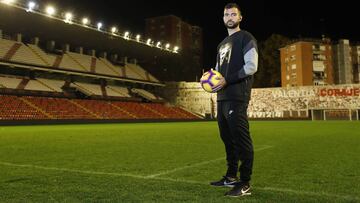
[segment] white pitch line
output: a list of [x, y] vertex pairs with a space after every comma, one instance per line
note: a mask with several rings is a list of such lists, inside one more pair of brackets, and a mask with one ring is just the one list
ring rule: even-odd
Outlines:
[[126, 177], [139, 178], [143, 179], [146, 177], [144, 176], [136, 175], [132, 174], [122, 173], [118, 173], [100, 172], [92, 171], [80, 170], [63, 168], [51, 167], [47, 167], [34, 165], [26, 164], [17, 164], [6, 162], [0, 162], [0, 165], [17, 167], [28, 168], [32, 168], [44, 170], [55, 171], [61, 171], [68, 172], [85, 174], [96, 175], [100, 175], [119, 176]]
[[[145, 177], [149, 178], [152, 178], [160, 176], [165, 175], [176, 172], [182, 170], [190, 168], [192, 168], [208, 164], [214, 162], [215, 162], [226, 159], [223, 157], [215, 159], [212, 160], [206, 161], [205, 161], [194, 164], [181, 167], [176, 168], [171, 170], [167, 170], [160, 173], [149, 175]], [[266, 146], [255, 150], [254, 151], [256, 152], [271, 148], [274, 146]]]
[[[6, 162], [0, 162], [0, 165], [14, 167], [29, 168], [33, 168], [42, 170], [59, 171], [65, 172], [76, 173], [91, 175], [100, 175], [120, 177], [127, 177], [139, 179], [166, 181], [170, 182], [191, 184], [206, 185], [210, 187], [209, 183], [199, 181], [180, 179], [174, 179], [170, 178], [160, 177], [149, 178], [148, 176], [144, 176], [124, 173], [113, 173], [103, 172], [91, 171], [87, 171], [72, 169], [52, 167], [48, 167], [26, 164], [17, 164]], [[323, 197], [336, 198], [345, 200], [350, 201], [359, 201], [360, 198], [356, 196], [349, 196], [351, 195], [343, 196], [320, 192], [318, 193], [314, 192], [302, 191], [287, 189], [282, 188], [262, 187], [253, 187], [257, 190], [269, 191], [278, 192], [289, 193], [303, 195]]]

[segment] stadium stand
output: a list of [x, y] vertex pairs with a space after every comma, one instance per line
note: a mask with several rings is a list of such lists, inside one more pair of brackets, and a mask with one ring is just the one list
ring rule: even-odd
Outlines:
[[72, 56], [73, 54], [69, 52], [68, 52], [66, 53], [65, 53], [61, 56], [57, 56], [56, 63], [55, 65], [60, 64], [57, 66], [53, 66], [56, 67], [71, 70], [73, 70], [82, 72], [86, 72], [89, 70], [85, 67], [75, 59]]
[[41, 59], [46, 65], [46, 66], [51, 67], [53, 63], [54, 64], [56, 57], [52, 55], [46, 54], [42, 49], [37, 46], [32, 44], [28, 44], [27, 46], [29, 47], [31, 51]]
[[185, 117], [188, 118], [194, 118], [194, 115], [184, 113], [181, 109], [173, 107], [165, 107], [164, 105], [157, 103], [148, 103], [150, 104], [146, 104], [149, 108], [153, 109], [163, 115], [167, 117], [168, 118], [180, 119]]
[[132, 88], [131, 91], [136, 94], [137, 94], [142, 97], [148, 100], [153, 101], [162, 101], [163, 99], [157, 96], [150, 92], [143, 89], [136, 88]]
[[53, 119], [57, 120], [62, 119], [138, 119], [198, 119], [198, 117], [179, 108], [175, 107], [168, 107], [160, 103], [154, 104], [150, 103], [130, 102], [109, 101], [103, 100], [74, 99], [46, 97], [22, 96], [4, 95], [0, 95], [0, 120], [20, 120], [37, 119], [48, 120]]
[[18, 77], [6, 75], [2, 75], [1, 77], [0, 75], [0, 84], [1, 84], [3, 88], [15, 89], [20, 90], [31, 90], [35, 91], [56, 92], [62, 92], [61, 85], [60, 85], [62, 82], [62, 86], [65, 82], [64, 81], [50, 80], [46, 79], [42, 79], [32, 80], [25, 77]]
[[92, 57], [92, 63], [94, 64], [96, 73], [101, 74], [112, 76], [121, 76], [120, 72], [116, 71], [115, 69], [116, 68], [109, 65], [110, 62], [106, 62], [107, 60], [103, 58], [98, 59], [94, 57]]
[[143, 78], [141, 79], [148, 81], [159, 82], [159, 80], [158, 80], [153, 76], [149, 73], [136, 64], [127, 63], [126, 66], [128, 71], [128, 69], [130, 69], [135, 73], [141, 77], [139, 78]]
[[130, 98], [131, 96], [128, 89], [126, 87], [122, 87], [109, 85], [107, 86], [106, 87], [107, 96], [118, 97], [123, 97]]
[[[360, 85], [336, 85], [332, 86], [309, 86], [286, 88], [265, 88], [253, 89], [247, 115], [251, 118], [268, 119], [285, 119], [289, 118], [302, 119], [311, 119], [315, 111], [320, 111], [323, 113], [327, 111], [332, 112], [336, 110], [350, 112], [354, 112], [354, 119], [359, 119], [360, 99]], [[203, 91], [199, 83], [188, 83], [184, 82], [174, 83], [168, 83], [165, 89], [158, 93], [162, 93], [164, 98], [177, 106], [183, 107], [195, 113], [205, 117], [209, 114], [216, 118], [216, 94], [210, 94]]]
[[24, 88], [25, 90], [29, 90], [42, 91], [53, 92], [54, 90], [54, 89], [47, 87], [49, 86], [42, 85], [44, 84], [36, 80], [28, 80], [28, 81], [25, 87]]
[[27, 100], [22, 97], [5, 95], [0, 95], [0, 111], [1, 113], [0, 120], [30, 120], [47, 119], [48, 117], [35, 107], [30, 105], [27, 101]]
[[20, 77], [11, 76], [7, 76], [3, 75], [4, 76], [0, 76], [0, 83], [4, 88], [17, 89], [22, 80], [22, 78]]
[[136, 102], [118, 102], [114, 101], [116, 102], [112, 102], [112, 104], [128, 112], [129, 112], [129, 114], [133, 115], [137, 118], [144, 119], [164, 119], [168, 118], [167, 116], [155, 110], [148, 106], [148, 104]]
[[[49, 53], [38, 46], [38, 40], [33, 44], [26, 45], [22, 42], [13, 41], [8, 39], [0, 39], [0, 55], [2, 71], [0, 77], [0, 120], [108, 120], [115, 120], [162, 119], [199, 119], [199, 117], [181, 108], [167, 105], [164, 100], [155, 94], [140, 88], [134, 88], [133, 82], [141, 83], [144, 88], [148, 85], [162, 83], [137, 64], [128, 63], [126, 56], [124, 62], [114, 63], [103, 57], [95, 57], [95, 51], [88, 55], [67, 51], [56, 51], [56, 55]], [[126, 83], [122, 82], [114, 82], [118, 78], [125, 78]], [[146, 103], [142, 102], [145, 98]], [[104, 75], [110, 77], [101, 77]]]
[[80, 108], [69, 99], [63, 98], [41, 97], [29, 97], [31, 96], [25, 97], [25, 101], [26, 100], [35, 107], [42, 110], [46, 116], [47, 115], [48, 115], [46, 119], [94, 119], [97, 117], [96, 116], [87, 111], [82, 108]]
[[127, 64], [123, 67], [118, 67], [122, 70], [123, 74], [124, 75], [129, 78], [140, 80], [147, 80], [141, 76], [141, 75], [136, 72]]
[[39, 58], [30, 48], [21, 42], [11, 41], [13, 40], [0, 39], [0, 58], [4, 60], [17, 62], [36, 65], [46, 66], [46, 63]]
[[39, 65], [42, 67], [47, 67], [51, 69], [60, 69], [79, 72], [98, 74], [131, 79], [134, 80], [147, 81], [157, 83], [161, 82], [137, 64], [133, 64], [126, 61], [124, 66], [113, 64], [105, 58], [87, 55], [68, 51], [58, 55], [47, 53], [38, 46], [33, 44], [24, 45], [24, 43], [6, 39], [0, 39], [0, 59], [11, 62], [16, 62], [24, 64]]
[[[126, 77], [121, 67], [113, 65], [111, 62], [104, 58], [100, 58], [99, 62], [100, 61], [101, 62], [107, 67], [111, 70], [109, 75], [119, 76], [122, 77]], [[100, 68], [99, 71], [102, 71], [102, 68]]]
[[93, 84], [89, 84], [80, 82], [74, 82], [76, 83], [72, 83], [70, 86], [75, 88], [87, 95], [90, 96], [94, 95], [101, 96], [105, 96], [103, 93], [102, 89], [100, 85]]
[[36, 80], [41, 83], [45, 86], [46, 86], [56, 92], [63, 92], [62, 88], [65, 84], [65, 82], [60, 80], [47, 79], [41, 78], [37, 78]]
[[95, 73], [96, 71], [96, 58], [88, 55], [80, 54], [72, 52], [68, 52], [67, 55], [76, 63], [88, 72]]

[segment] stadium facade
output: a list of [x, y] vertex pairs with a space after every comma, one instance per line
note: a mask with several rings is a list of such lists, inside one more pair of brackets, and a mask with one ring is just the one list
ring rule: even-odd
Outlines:
[[[252, 119], [299, 119], [328, 120], [332, 119], [359, 120], [360, 100], [360, 85], [354, 84], [352, 85], [339, 85], [317, 86], [306, 86], [283, 88], [257, 88], [252, 90], [251, 99], [248, 110], [248, 116]], [[199, 83], [167, 83], [165, 91], [161, 91], [163, 97], [171, 101], [174, 105], [187, 107], [189, 110], [205, 117], [216, 117], [216, 94], [211, 94], [203, 91]]]

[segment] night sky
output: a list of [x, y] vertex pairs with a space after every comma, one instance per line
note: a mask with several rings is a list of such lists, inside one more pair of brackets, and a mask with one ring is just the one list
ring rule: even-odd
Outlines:
[[[349, 39], [354, 42], [360, 41], [360, 29], [358, 28], [360, 16], [358, 14], [357, 8], [352, 1], [348, 0], [339, 1], [335, 4], [330, 1], [319, 0], [287, 1], [277, 1], [255, 0], [247, 0], [245, 1], [234, 1], [241, 6], [243, 16], [243, 20], [240, 26], [241, 28], [250, 32], [260, 41], [264, 40], [273, 33], [281, 34], [291, 38], [305, 37], [320, 38], [324, 34], [334, 40], [341, 38]], [[145, 18], [173, 14], [180, 17], [185, 21], [193, 25], [197, 25], [203, 28], [204, 42], [204, 66], [205, 68], [214, 66], [217, 45], [227, 34], [222, 21], [223, 9], [224, 5], [230, 1], [211, 0], [205, 3], [205, 1], [151, 1], [129, 0], [125, 1], [119, 0], [96, 1], [80, 0], [53, 0], [37, 2], [41, 4], [51, 3], [56, 6], [59, 10], [64, 11], [70, 10], [79, 18], [85, 16], [89, 16], [93, 22], [101, 21], [108, 27], [116, 24], [120, 30], [128, 30], [134, 33], [144, 33]]]

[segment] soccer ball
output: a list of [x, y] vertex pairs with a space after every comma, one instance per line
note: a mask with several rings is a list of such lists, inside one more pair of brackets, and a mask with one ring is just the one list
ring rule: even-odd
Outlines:
[[200, 80], [200, 83], [203, 89], [208, 92], [211, 93], [213, 93], [217, 91], [214, 89], [218, 84], [220, 80], [216, 78], [220, 77], [218, 76], [222, 77], [220, 73], [218, 71], [214, 70], [211, 69], [203, 74]]

